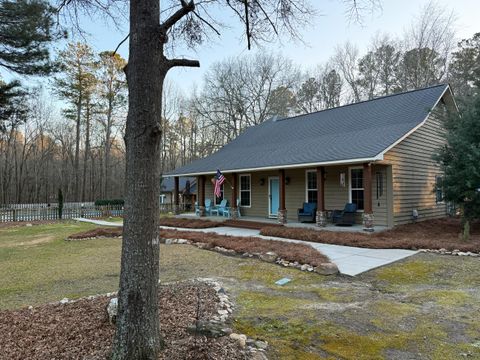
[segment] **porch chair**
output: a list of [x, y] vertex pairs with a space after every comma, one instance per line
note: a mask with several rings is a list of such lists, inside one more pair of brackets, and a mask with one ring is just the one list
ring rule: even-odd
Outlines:
[[212, 213], [212, 200], [210, 199], [206, 199], [205, 202], [205, 213], [206, 215], [210, 215], [211, 217]]
[[[223, 215], [227, 217], [228, 218], [230, 218], [232, 214], [232, 210], [234, 210], [230, 207], [227, 207], [223, 213]], [[240, 199], [237, 198], [236, 202], [236, 206], [237, 216], [239, 218], [241, 217], [240, 208]]]
[[224, 216], [225, 213], [227, 208], [228, 208], [228, 201], [229, 200], [223, 199], [219, 205], [215, 208], [217, 212], [218, 216]]
[[356, 204], [352, 203], [346, 203], [344, 209], [342, 210], [334, 210], [332, 214], [332, 223], [333, 223], [338, 226], [351, 226], [355, 224], [355, 215], [357, 208]]
[[298, 221], [301, 222], [314, 222], [316, 218], [316, 216], [317, 204], [315, 203], [303, 202], [303, 207], [298, 209], [297, 211]]

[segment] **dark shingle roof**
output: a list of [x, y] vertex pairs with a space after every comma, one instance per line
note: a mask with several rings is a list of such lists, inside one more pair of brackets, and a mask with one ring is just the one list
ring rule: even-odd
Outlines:
[[279, 120], [269, 120], [245, 130], [242, 134], [213, 154], [172, 171], [167, 175], [183, 175], [215, 172], [217, 168], [223, 171], [242, 170], [293, 165], [331, 163], [360, 159], [373, 159], [423, 122], [449, 85], [437, 85], [428, 88], [401, 93], [326, 110]]
[[[196, 192], [196, 178], [194, 177], [183, 177], [179, 179], [179, 189], [182, 194], [185, 189], [187, 180], [188, 181], [190, 181], [190, 191], [191, 193]], [[162, 178], [161, 187], [161, 191], [162, 193], [169, 192], [173, 192], [174, 190], [174, 178], [172, 177], [165, 177], [167, 178]]]

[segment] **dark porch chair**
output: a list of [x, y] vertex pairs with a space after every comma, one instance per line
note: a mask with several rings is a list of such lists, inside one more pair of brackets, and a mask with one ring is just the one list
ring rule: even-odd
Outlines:
[[334, 210], [332, 214], [332, 223], [336, 224], [338, 226], [351, 226], [355, 224], [355, 215], [357, 208], [356, 204], [352, 203], [346, 203], [346, 204], [343, 210]]
[[297, 213], [299, 222], [314, 222], [316, 217], [317, 204], [316, 203], [312, 203], [304, 202], [303, 207], [298, 209]]

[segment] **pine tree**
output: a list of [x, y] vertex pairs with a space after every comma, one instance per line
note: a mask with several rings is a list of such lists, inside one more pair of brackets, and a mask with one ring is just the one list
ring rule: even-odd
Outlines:
[[462, 213], [463, 233], [463, 238], [468, 239], [468, 234], [471, 220], [480, 218], [480, 169], [478, 165], [480, 164], [480, 96], [476, 96], [469, 106], [466, 106], [465, 110], [461, 116], [452, 116], [448, 117], [445, 126], [447, 130], [447, 143], [439, 152], [436, 157], [441, 165], [444, 172], [444, 177], [442, 183], [445, 201], [452, 202], [460, 207]]

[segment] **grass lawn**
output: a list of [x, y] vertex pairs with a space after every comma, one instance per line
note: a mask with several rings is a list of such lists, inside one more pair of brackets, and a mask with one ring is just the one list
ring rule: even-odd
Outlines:
[[[161, 280], [166, 282], [201, 277], [213, 277], [219, 279], [236, 300], [234, 329], [252, 337], [266, 340], [271, 344], [270, 359], [442, 359], [480, 358], [480, 324], [477, 320], [480, 309], [480, 258], [442, 256], [431, 254], [420, 254], [389, 266], [375, 270], [354, 278], [339, 276], [324, 277], [255, 260], [231, 257], [185, 245], [161, 245]], [[0, 230], [0, 309], [7, 309], [59, 300], [64, 297], [77, 297], [116, 290], [118, 282], [120, 247], [120, 239], [103, 239], [72, 242], [62, 241], [68, 234], [92, 229], [94, 225], [66, 222], [61, 224], [6, 228]], [[274, 285], [274, 281], [287, 276], [294, 281], [282, 287]]]

